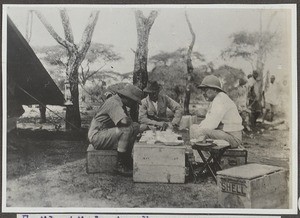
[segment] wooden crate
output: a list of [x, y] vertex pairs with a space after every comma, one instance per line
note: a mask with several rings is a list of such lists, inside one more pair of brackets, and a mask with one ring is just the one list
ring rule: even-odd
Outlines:
[[233, 167], [242, 165], [247, 164], [247, 155], [248, 157], [247, 151], [246, 149], [236, 148], [234, 149], [227, 149], [224, 153], [221, 159], [221, 168], [223, 169], [227, 169]]
[[133, 175], [133, 182], [149, 182], [172, 183], [185, 183], [185, 146], [169, 146], [158, 144], [147, 144], [139, 143], [134, 146], [133, 158], [134, 162]]
[[279, 167], [257, 164], [247, 164], [241, 166], [235, 167], [217, 172], [218, 196], [219, 206], [227, 208], [267, 208], [271, 209], [276, 208], [288, 208], [288, 193], [287, 174], [287, 170]]
[[117, 151], [115, 150], [95, 150], [90, 145], [87, 151], [87, 160], [86, 169], [87, 173], [96, 173], [109, 172], [113, 172], [114, 169], [116, 165], [117, 159]]

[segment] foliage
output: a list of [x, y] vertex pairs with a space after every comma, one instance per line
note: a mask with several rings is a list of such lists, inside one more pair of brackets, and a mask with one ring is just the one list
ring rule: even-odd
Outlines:
[[[150, 57], [149, 62], [153, 63], [156, 66], [162, 65], [167, 66], [169, 66], [173, 64], [184, 62], [186, 62], [186, 58], [187, 50], [186, 48], [180, 48], [172, 52], [168, 52], [160, 51], [161, 52], [157, 54]], [[196, 51], [192, 53], [192, 59], [202, 62], [206, 61], [205, 60], [204, 56], [200, 53]]]
[[[107, 63], [122, 60], [121, 56], [114, 51], [113, 45], [110, 45], [98, 43], [92, 43], [88, 51], [84, 60], [81, 65], [81, 70], [79, 71], [79, 75], [80, 81], [83, 85], [90, 79], [95, 75], [102, 71], [101, 70]], [[60, 45], [54, 45], [56, 46], [35, 47], [34, 49], [36, 53], [40, 56], [41, 60], [53, 66], [57, 72], [56, 77], [63, 77], [66, 75], [59, 76], [57, 74], [61, 74], [64, 72], [67, 65], [68, 58], [66, 49]]]
[[259, 61], [265, 63], [268, 54], [271, 54], [280, 43], [280, 36], [275, 32], [265, 31], [261, 33], [257, 32], [250, 32], [243, 31], [234, 33], [230, 36], [231, 44], [225, 49], [221, 52], [221, 56], [224, 60], [241, 58], [250, 63], [253, 70], [257, 69], [257, 64]]
[[233, 99], [237, 98], [236, 97], [236, 88], [238, 84], [239, 79], [245, 79], [246, 81], [246, 76], [244, 72], [240, 69], [238, 69], [231, 67], [227, 65], [222, 65], [224, 66], [221, 66], [213, 72], [213, 76], [214, 75], [221, 79], [223, 90]]
[[[162, 86], [167, 95], [168, 95], [178, 102], [182, 102], [182, 98], [184, 93], [185, 85], [186, 66], [185, 63], [178, 63], [170, 66], [158, 66], [153, 69], [149, 74], [149, 80], [155, 80], [159, 82]], [[195, 68], [192, 75], [192, 90], [191, 101], [204, 101], [201, 90], [196, 87], [201, 83], [204, 77], [211, 74], [217, 76], [221, 81], [224, 89], [229, 95], [233, 97], [235, 88], [240, 78], [245, 78], [245, 73], [241, 69], [237, 69], [226, 65], [223, 65], [217, 69], [212, 72], [209, 72], [200, 67]]]

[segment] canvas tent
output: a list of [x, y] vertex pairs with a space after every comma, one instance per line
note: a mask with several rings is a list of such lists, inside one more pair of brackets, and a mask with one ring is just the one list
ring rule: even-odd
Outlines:
[[38, 101], [48, 105], [64, 105], [64, 96], [52, 79], [30, 46], [22, 35], [9, 17], [8, 16], [7, 29], [7, 73], [8, 101], [12, 100], [22, 105], [38, 104]]

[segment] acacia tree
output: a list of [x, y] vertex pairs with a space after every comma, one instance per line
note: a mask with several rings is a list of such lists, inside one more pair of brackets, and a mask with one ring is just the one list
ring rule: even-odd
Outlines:
[[[157, 54], [154, 55], [149, 58], [149, 61], [155, 65], [152, 69], [151, 74], [148, 75], [150, 79], [163, 81], [165, 90], [170, 96], [179, 103], [184, 104], [184, 99], [186, 87], [187, 63], [186, 65], [187, 53], [187, 48], [180, 48], [176, 50], [171, 52], [165, 52], [161, 51]], [[200, 53], [194, 50], [191, 54], [192, 61], [196, 63], [196, 66], [200, 65], [200, 68], [195, 68], [191, 74], [192, 79], [190, 82], [190, 87], [191, 93], [195, 91], [194, 86], [194, 81], [199, 80], [199, 73], [203, 74], [204, 72], [201, 67], [200, 63], [205, 62], [204, 56]]]
[[66, 115], [66, 129], [76, 129], [81, 127], [81, 120], [79, 108], [79, 102], [78, 79], [78, 69], [85, 57], [90, 45], [94, 29], [98, 19], [99, 11], [93, 11], [90, 15], [86, 26], [79, 44], [75, 44], [74, 39], [73, 33], [68, 15], [66, 9], [60, 9], [60, 15], [65, 35], [65, 39], [61, 38], [56, 32], [52, 26], [40, 12], [36, 10], [34, 11], [37, 16], [54, 39], [67, 50], [67, 54], [66, 77], [67, 86], [71, 87], [70, 88], [72, 105], [67, 106]]
[[150, 31], [151, 28], [159, 12], [155, 11], [151, 11], [150, 15], [146, 18], [143, 14], [142, 11], [138, 10], [135, 13], [136, 24], [137, 28], [137, 48], [135, 52], [134, 70], [133, 73], [133, 84], [137, 86], [141, 89], [143, 89], [146, 87], [148, 79], [147, 65], [148, 55], [148, 42]]
[[[187, 54], [188, 52], [186, 48], [178, 48], [178, 49], [172, 52], [167, 52], [161, 51], [157, 54], [150, 57], [149, 60], [149, 61], [155, 65], [155, 67], [162, 66], [170, 66], [175, 64], [179, 64], [186, 63], [187, 58]], [[191, 54], [191, 58], [198, 61], [203, 62], [205, 61], [204, 55], [203, 55], [197, 51], [193, 51]]]
[[[99, 73], [107, 64], [108, 63], [118, 61], [122, 59], [120, 55], [113, 51], [113, 45], [106, 45], [98, 43], [92, 43], [89, 50], [86, 55], [85, 59], [81, 65], [80, 66], [79, 76], [80, 84], [85, 85], [86, 82], [95, 75]], [[91, 65], [95, 63], [96, 61], [97, 63], [100, 67], [94, 70], [91, 69]]]
[[186, 61], [187, 67], [187, 71], [186, 84], [184, 100], [184, 114], [189, 114], [189, 109], [191, 90], [191, 85], [192, 75], [194, 68], [192, 62], [191, 53], [192, 55], [193, 48], [195, 41], [195, 39], [196, 37], [189, 19], [187, 13], [185, 13], [186, 20], [188, 24], [190, 32], [192, 36], [192, 40], [188, 48]]
[[275, 31], [270, 31], [269, 28], [271, 23], [273, 19], [277, 12], [274, 12], [271, 16], [269, 20], [265, 30], [263, 30], [262, 26], [261, 13], [260, 16], [260, 27], [259, 31], [253, 32], [248, 32], [244, 31], [233, 33], [230, 37], [232, 40], [231, 45], [221, 52], [221, 57], [226, 60], [227, 59], [236, 59], [240, 58], [246, 61], [251, 65], [252, 69], [257, 71], [261, 80], [259, 82], [260, 92], [259, 101], [262, 98], [263, 82], [262, 80], [264, 76], [264, 66], [266, 62], [269, 55], [273, 53], [275, 49], [280, 43], [280, 39], [279, 34]]

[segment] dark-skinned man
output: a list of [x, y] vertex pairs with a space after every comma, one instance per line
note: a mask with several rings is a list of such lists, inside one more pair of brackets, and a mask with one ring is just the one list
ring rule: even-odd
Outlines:
[[131, 154], [134, 142], [139, 132], [139, 124], [132, 121], [126, 107], [133, 108], [137, 103], [141, 104], [141, 100], [143, 96], [143, 92], [137, 87], [128, 83], [124, 88], [106, 100], [92, 120], [88, 133], [88, 138], [90, 142], [96, 150], [104, 150], [117, 149], [118, 153], [118, 159], [116, 169], [117, 173], [126, 176], [132, 176], [132, 159]]
[[[178, 127], [183, 114], [183, 110], [179, 103], [175, 101], [161, 91], [161, 88], [157, 81], [149, 81], [147, 86], [143, 91], [149, 95], [141, 101], [142, 103], [139, 109], [139, 121], [141, 125], [139, 130], [142, 132], [152, 127], [162, 130], [166, 130], [169, 126], [171, 128]], [[167, 107], [174, 113], [174, 119], [167, 118]]]

